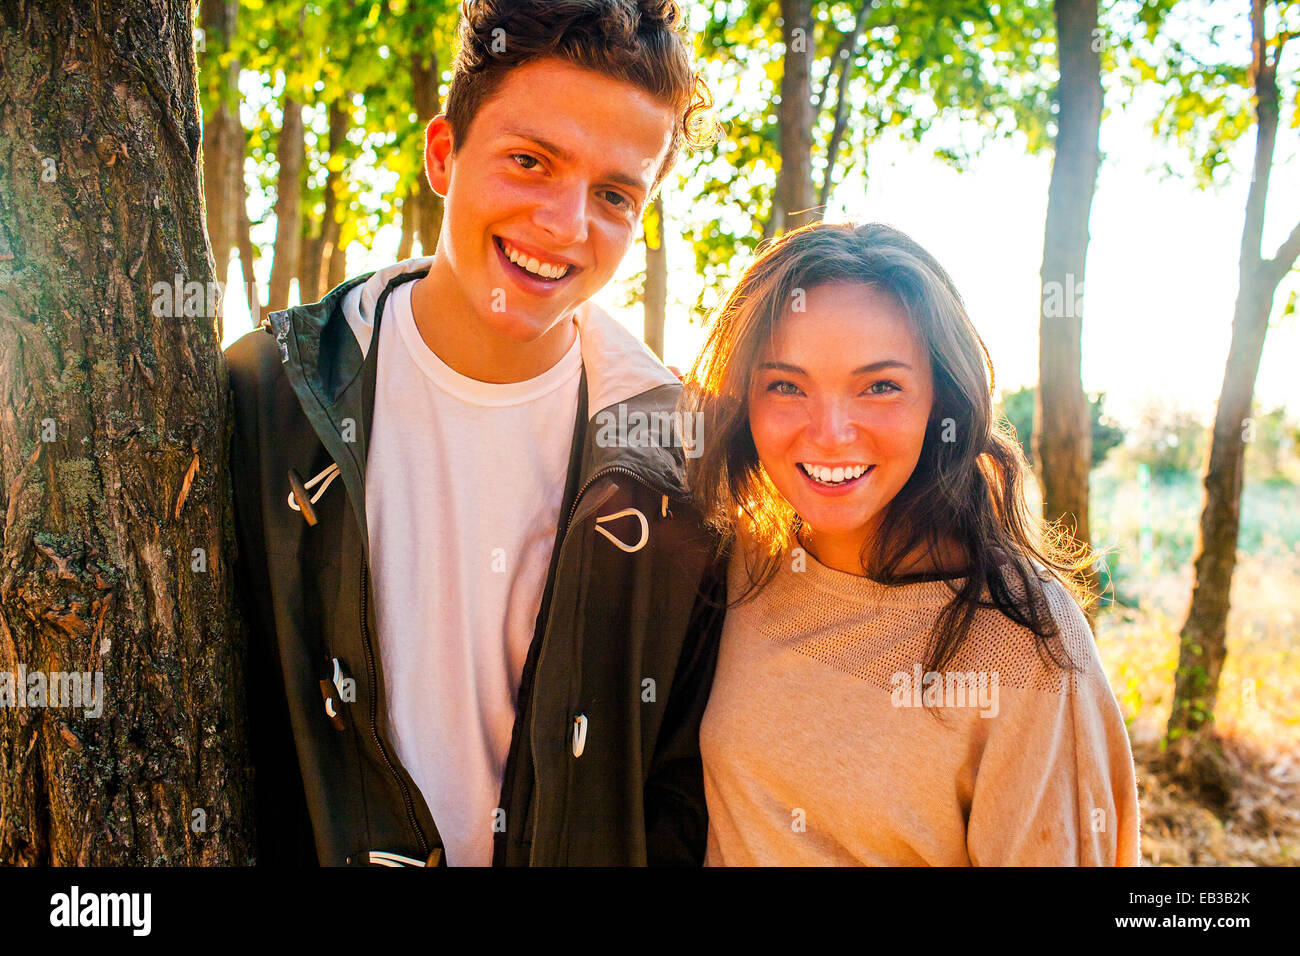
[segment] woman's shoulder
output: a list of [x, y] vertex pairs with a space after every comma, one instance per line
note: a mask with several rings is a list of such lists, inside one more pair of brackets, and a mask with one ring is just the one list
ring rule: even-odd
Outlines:
[[1025, 582], [1013, 574], [1006, 575], [1006, 598], [1013, 607], [1009, 609], [994, 605], [986, 592], [985, 603], [976, 613], [954, 668], [996, 671], [1003, 686], [1064, 692], [1099, 673], [1100, 665], [1089, 621], [1070, 588], [1053, 574], [1038, 566], [1034, 579]]

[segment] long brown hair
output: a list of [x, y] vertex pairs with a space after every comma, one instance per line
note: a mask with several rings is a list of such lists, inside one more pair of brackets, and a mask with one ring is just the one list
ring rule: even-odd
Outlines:
[[865, 575], [884, 584], [903, 584], [907, 559], [921, 552], [941, 568], [944, 544], [956, 541], [967, 559], [963, 578], [947, 580], [954, 593], [935, 623], [925, 670], [939, 671], [955, 657], [980, 607], [994, 607], [1035, 634], [1037, 649], [1063, 667], [1072, 667], [1045, 601], [1039, 569], [1064, 584], [1082, 608], [1092, 599], [1085, 577], [1094, 557], [1059, 528], [1033, 518], [1023, 497], [1027, 463], [1009, 423], [994, 416], [992, 362], [949, 275], [929, 253], [902, 232], [882, 224], [836, 225], [817, 223], [789, 233], [769, 245], [714, 312], [706, 345], [694, 366], [682, 401], [684, 411], [701, 414], [702, 451], [686, 464], [695, 500], [725, 549], [744, 538], [749, 585], [732, 603], [750, 598], [771, 579], [795, 541], [800, 520], [776, 488], [760, 463], [749, 426], [748, 394], [756, 363], [795, 297], [828, 283], [863, 283], [894, 297], [928, 350], [934, 381], [934, 399], [921, 456], [907, 483], [885, 507], [877, 530], [860, 557]]

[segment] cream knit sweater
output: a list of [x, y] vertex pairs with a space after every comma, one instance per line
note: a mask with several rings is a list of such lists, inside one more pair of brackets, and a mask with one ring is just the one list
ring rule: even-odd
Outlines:
[[[1066, 651], [1082, 668], [1070, 673], [1038, 657], [1032, 633], [992, 609], [978, 611], [967, 644], [940, 676], [921, 674], [930, 627], [952, 591], [942, 581], [891, 587], [825, 567], [801, 550], [787, 556], [775, 579], [753, 599], [727, 611], [714, 685], [700, 732], [709, 823], [706, 865], [1139, 865], [1139, 815], [1133, 761], [1124, 721], [1103, 672], [1086, 619], [1063, 587], [1052, 580], [1043, 586]], [[745, 573], [737, 557], [729, 569], [731, 594], [741, 593]]]

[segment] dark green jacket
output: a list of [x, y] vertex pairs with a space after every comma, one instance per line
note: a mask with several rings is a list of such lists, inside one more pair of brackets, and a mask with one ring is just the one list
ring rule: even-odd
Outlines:
[[[627, 331], [589, 304], [580, 311], [583, 376], [564, 505], [539, 615], [521, 681], [501, 800], [505, 826], [496, 833], [495, 865], [699, 863], [707, 830], [697, 735], [715, 664], [725, 578], [711, 559], [711, 542], [686, 496], [681, 449], [634, 430], [611, 442], [612, 420], [672, 411], [681, 386]], [[436, 824], [390, 741], [368, 566], [365, 479], [383, 305], [392, 287], [425, 274], [429, 260], [414, 260], [344, 283], [318, 303], [280, 312], [227, 349], [234, 413], [231, 459], [238, 549], [236, 582], [250, 634], [248, 681], [260, 861], [358, 865], [442, 862]]]

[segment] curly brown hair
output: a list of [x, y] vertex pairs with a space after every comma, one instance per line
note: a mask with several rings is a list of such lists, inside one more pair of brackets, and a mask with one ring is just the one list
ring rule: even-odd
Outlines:
[[513, 68], [544, 57], [555, 57], [635, 86], [671, 107], [678, 118], [667, 157], [652, 186], [657, 187], [672, 167], [684, 143], [695, 150], [709, 145], [718, 135], [711, 111], [713, 100], [707, 84], [694, 69], [683, 34], [684, 17], [676, 0], [465, 0], [461, 5], [458, 48], [454, 61], [445, 112], [456, 142], [463, 141], [479, 108], [497, 91], [505, 75]]

